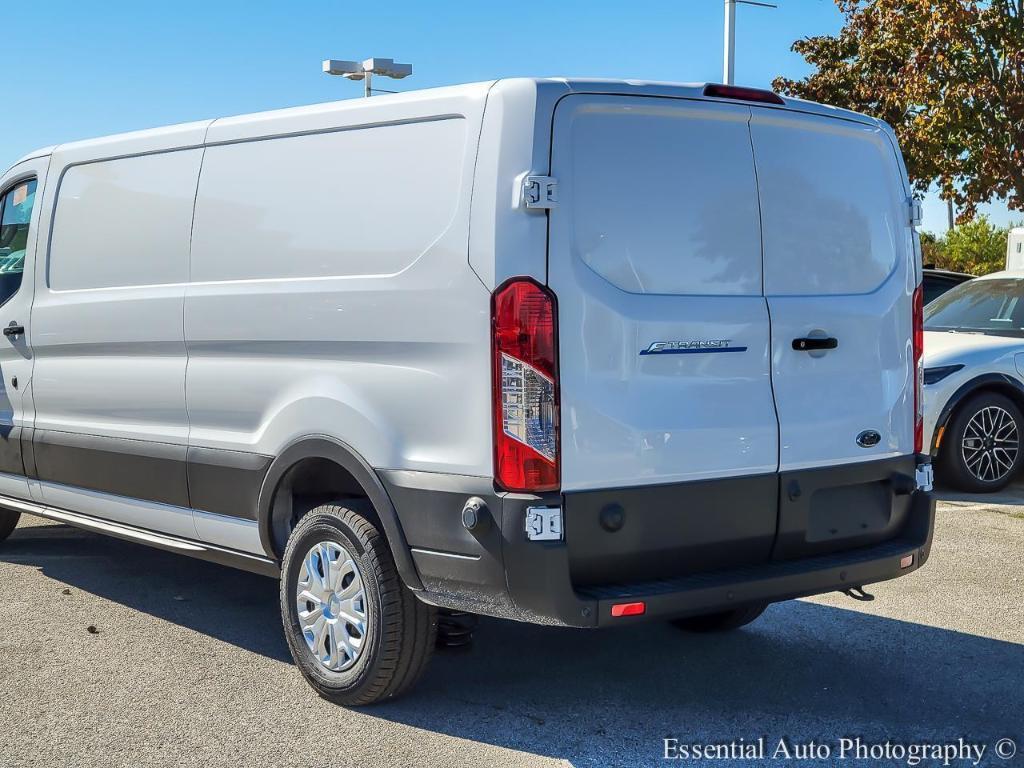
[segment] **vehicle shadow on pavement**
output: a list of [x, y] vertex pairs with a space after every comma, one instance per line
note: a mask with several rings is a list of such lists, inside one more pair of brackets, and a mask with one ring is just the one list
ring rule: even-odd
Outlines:
[[[278, 602], [278, 582], [270, 578], [58, 524], [22, 526], [18, 527], [0, 550], [0, 561], [37, 567], [47, 576], [63, 584], [196, 631], [275, 660], [292, 662], [282, 631]], [[253, 632], [255, 626], [264, 631]]]
[[[1024, 745], [1020, 714], [1024, 709], [1024, 645], [803, 601], [772, 605], [761, 619], [741, 631], [711, 635], [690, 635], [664, 623], [639, 624], [601, 631], [572, 630], [483, 619], [472, 647], [438, 652], [417, 688], [396, 702], [360, 710], [362, 716], [584, 765], [627, 765], [660, 763], [666, 738], [703, 743], [766, 738], [771, 750], [778, 739], [837, 743], [840, 736], [901, 743], [958, 739], [993, 742], [1007, 736]], [[280, 628], [276, 580], [57, 525], [19, 527], [0, 551], [0, 561], [38, 568], [63, 586], [81, 590], [284, 663], [292, 664]], [[338, 708], [339, 721], [354, 715]]]
[[571, 760], [575, 764], [620, 764], [610, 756], [630, 755], [646, 764], [661, 760], [666, 736], [692, 742], [768, 739], [834, 741], [844, 736], [907, 742], [914, 739], [988, 739], [989, 750], [999, 737], [1024, 738], [1024, 646], [1018, 644], [801, 601], [773, 604], [756, 623], [733, 633], [691, 635], [662, 622], [598, 631], [567, 630], [484, 620], [474, 646], [463, 654], [438, 653], [417, 689], [409, 697], [368, 712], [386, 719], [470, 739]]

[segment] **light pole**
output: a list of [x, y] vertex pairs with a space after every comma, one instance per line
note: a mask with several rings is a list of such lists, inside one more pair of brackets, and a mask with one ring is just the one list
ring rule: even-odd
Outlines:
[[330, 75], [339, 75], [352, 80], [364, 80], [364, 97], [372, 97], [372, 75], [379, 75], [396, 79], [402, 79], [412, 74], [413, 69], [411, 64], [396, 63], [392, 58], [370, 58], [361, 62], [338, 60], [324, 60], [322, 64], [323, 72]]
[[736, 5], [741, 4], [772, 8], [777, 8], [774, 4], [752, 0], [724, 0], [725, 23], [724, 28], [724, 49], [723, 76], [724, 84], [729, 85], [735, 84], [735, 29]]

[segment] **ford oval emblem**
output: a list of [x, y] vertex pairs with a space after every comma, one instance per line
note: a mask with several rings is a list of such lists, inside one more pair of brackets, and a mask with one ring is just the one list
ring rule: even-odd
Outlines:
[[856, 441], [859, 446], [865, 448], [870, 448], [876, 446], [881, 440], [881, 436], [877, 431], [871, 430], [865, 430], [857, 436]]

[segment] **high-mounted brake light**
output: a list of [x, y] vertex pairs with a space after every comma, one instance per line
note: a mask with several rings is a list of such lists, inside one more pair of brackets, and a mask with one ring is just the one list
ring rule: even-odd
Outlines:
[[923, 287], [920, 283], [914, 290], [912, 304], [913, 310], [913, 335], [914, 411], [914, 451], [920, 454], [923, 450], [923, 382], [924, 378], [923, 361], [924, 340], [923, 305]]
[[731, 85], [711, 84], [705, 86], [702, 95], [706, 96], [752, 102], [766, 103], [778, 105], [785, 105], [784, 100], [772, 91]]
[[494, 428], [494, 470], [496, 483], [508, 491], [534, 492], [558, 490], [560, 481], [558, 424], [559, 420], [555, 297], [548, 289], [528, 278], [515, 278], [498, 287], [492, 298], [493, 398]]

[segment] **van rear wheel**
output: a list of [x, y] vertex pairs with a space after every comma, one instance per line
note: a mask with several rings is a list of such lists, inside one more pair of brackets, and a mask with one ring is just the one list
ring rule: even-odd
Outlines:
[[693, 632], [713, 632], [734, 630], [751, 623], [761, 616], [767, 607], [768, 603], [755, 603], [732, 610], [673, 620], [672, 624], [681, 629]]
[[420, 601], [400, 580], [387, 541], [372, 521], [370, 509], [357, 501], [318, 506], [301, 519], [290, 536], [283, 559], [280, 598], [285, 634], [293, 659], [307, 681], [323, 698], [348, 707], [366, 705], [397, 697], [412, 687], [421, 675], [434, 649], [437, 627], [437, 610]]
[[8, 538], [14, 530], [19, 522], [20, 516], [20, 512], [13, 512], [6, 510], [0, 510], [0, 543]]

